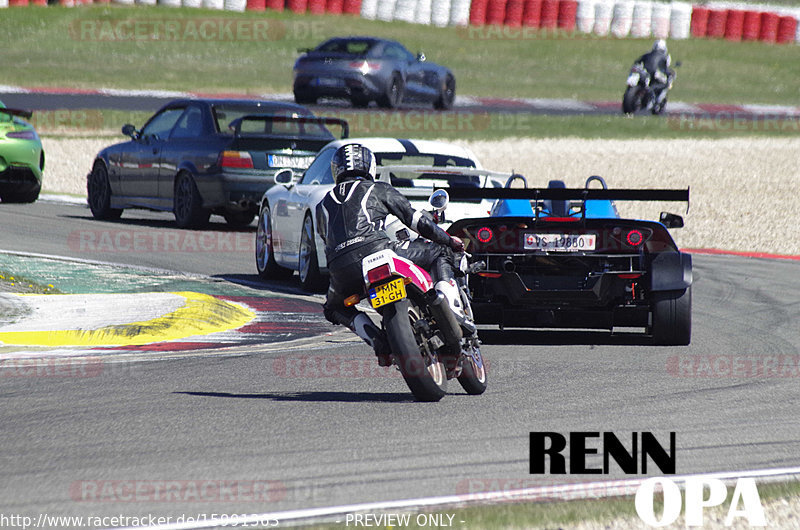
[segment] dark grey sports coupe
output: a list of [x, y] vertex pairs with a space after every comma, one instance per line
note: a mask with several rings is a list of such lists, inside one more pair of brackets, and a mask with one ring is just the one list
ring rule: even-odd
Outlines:
[[437, 109], [450, 109], [455, 99], [456, 84], [455, 77], [449, 69], [426, 60], [423, 54], [414, 55], [398, 42], [371, 37], [341, 37], [327, 40], [312, 50], [300, 50], [307, 52], [295, 62], [293, 89], [296, 103], [311, 104], [323, 97], [348, 98], [355, 107], [366, 107], [373, 100], [382, 108], [394, 108], [406, 101], [418, 101], [430, 103]]
[[222, 215], [231, 226], [244, 226], [250, 224], [257, 212], [261, 196], [274, 183], [273, 176], [279, 169], [291, 168], [301, 172], [311, 163], [320, 148], [335, 138], [325, 125], [339, 125], [343, 138], [349, 134], [347, 123], [341, 119], [316, 117], [306, 108], [295, 104], [252, 100], [214, 99], [179, 99], [164, 105], [139, 131], [132, 125], [125, 125], [122, 131], [130, 140], [107, 147], [98, 153], [87, 179], [88, 202], [95, 219], [118, 219], [124, 209], [137, 208], [172, 211], [180, 228], [195, 228], [204, 225], [212, 213]]

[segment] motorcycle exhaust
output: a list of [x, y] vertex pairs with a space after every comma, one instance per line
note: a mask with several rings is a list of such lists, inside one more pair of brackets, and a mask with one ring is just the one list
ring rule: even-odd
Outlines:
[[437, 322], [447, 344], [456, 346], [459, 345], [463, 336], [461, 328], [444, 295], [433, 289], [427, 296], [432, 315]]
[[513, 261], [512, 260], [508, 260], [503, 263], [503, 270], [508, 273], [512, 273], [515, 271], [516, 267]]

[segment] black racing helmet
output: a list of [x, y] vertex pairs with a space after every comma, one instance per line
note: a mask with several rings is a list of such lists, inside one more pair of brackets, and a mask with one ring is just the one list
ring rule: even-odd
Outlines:
[[342, 146], [335, 152], [331, 160], [331, 167], [334, 180], [336, 184], [349, 178], [368, 178], [374, 181], [376, 176], [376, 160], [374, 154], [366, 147], [360, 144], [353, 143]]

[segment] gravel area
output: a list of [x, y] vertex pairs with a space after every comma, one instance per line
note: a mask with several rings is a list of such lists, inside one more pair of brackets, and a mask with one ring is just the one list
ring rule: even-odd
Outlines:
[[[680, 247], [800, 254], [800, 232], [794, 224], [795, 205], [800, 192], [800, 171], [797, 161], [800, 150], [800, 138], [771, 139], [661, 140], [510, 139], [499, 142], [480, 141], [458, 142], [471, 148], [487, 168], [502, 171], [516, 171], [528, 177], [529, 185], [546, 186], [549, 179], [562, 179], [571, 187], [581, 187], [589, 175], [603, 175], [611, 188], [672, 188], [691, 187], [691, 206], [687, 215], [685, 203], [618, 203], [619, 209], [623, 216], [656, 219], [662, 209], [685, 215], [686, 227], [672, 232]], [[44, 186], [46, 192], [85, 194], [85, 178], [95, 154], [103, 147], [124, 139], [121, 135], [99, 138], [43, 138], [47, 159]]]

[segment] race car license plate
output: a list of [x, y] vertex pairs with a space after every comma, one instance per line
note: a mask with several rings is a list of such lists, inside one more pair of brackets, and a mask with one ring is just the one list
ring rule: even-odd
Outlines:
[[343, 86], [343, 82], [337, 78], [320, 77], [315, 79], [313, 84], [317, 86], [328, 87], [339, 87]]
[[537, 250], [567, 252], [591, 250], [594, 250], [596, 245], [596, 234], [582, 234], [578, 235], [562, 234], [530, 234], [525, 234], [524, 248], [528, 250]]
[[369, 297], [372, 307], [376, 309], [388, 304], [398, 301], [406, 297], [406, 290], [403, 278], [398, 278], [388, 283], [370, 289], [369, 293]]
[[308, 168], [315, 157], [313, 156], [301, 156], [279, 155], [268, 155], [268, 164], [270, 167], [293, 168], [304, 169]]

